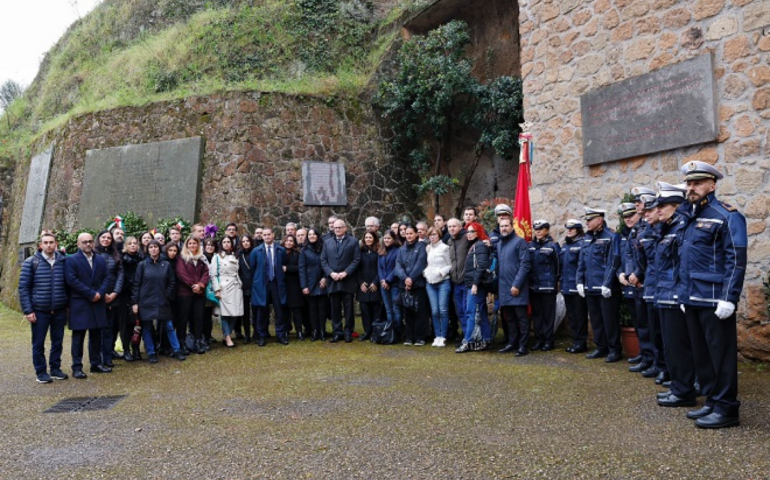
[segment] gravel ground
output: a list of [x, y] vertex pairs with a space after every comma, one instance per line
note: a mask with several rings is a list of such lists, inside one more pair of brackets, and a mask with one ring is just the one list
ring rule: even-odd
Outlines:
[[[610, 365], [563, 352], [564, 340], [556, 352], [538, 353], [520, 359], [489, 352], [458, 355], [448, 348], [381, 346], [365, 343], [341, 344], [293, 342], [286, 348], [270, 342], [264, 349], [249, 344], [230, 350], [220, 346], [182, 362], [162, 357], [159, 364], [117, 362], [114, 373], [41, 385], [35, 382], [31, 361], [29, 328], [18, 313], [0, 309], [0, 391], [3, 399], [0, 426], [0, 479], [241, 479], [245, 478], [480, 479], [500, 478], [601, 479], [770, 479], [770, 376], [764, 364], [741, 364], [742, 427], [715, 431], [700, 431], [684, 416], [686, 409], [661, 408], [655, 405], [655, 393], [661, 391], [652, 381], [627, 372], [627, 362]], [[66, 397], [128, 395], [110, 410], [69, 413], [42, 413]], [[70, 336], [67, 332], [63, 362], [69, 374]]]

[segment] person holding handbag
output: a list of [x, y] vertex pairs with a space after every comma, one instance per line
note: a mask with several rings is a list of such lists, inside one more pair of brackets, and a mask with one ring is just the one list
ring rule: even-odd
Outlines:
[[324, 247], [324, 243], [320, 238], [318, 231], [314, 227], [307, 230], [307, 241], [301, 251], [299, 261], [299, 277], [301, 290], [307, 301], [311, 327], [311, 341], [324, 340], [325, 334], [326, 310], [328, 301], [327, 290], [328, 281], [324, 274], [321, 262], [321, 253]]
[[404, 234], [407, 242], [400, 248], [396, 263], [394, 276], [398, 278], [405, 324], [404, 334], [405, 338], [404, 345], [411, 345], [420, 346], [425, 345], [425, 338], [429, 334], [428, 315], [428, 299], [425, 286], [426, 282], [424, 275], [424, 271], [427, 265], [427, 255], [424, 242], [419, 241], [416, 228], [412, 225], [407, 225]]
[[236, 346], [231, 337], [231, 333], [235, 323], [236, 318], [243, 315], [243, 296], [239, 274], [239, 261], [233, 250], [233, 241], [226, 235], [220, 242], [219, 253], [214, 255], [209, 265], [209, 275], [215, 295], [219, 300], [219, 305], [224, 342], [229, 349]]
[[364, 330], [364, 335], [360, 336], [359, 341], [369, 340], [372, 336], [373, 323], [379, 319], [382, 303], [382, 298], [379, 291], [378, 258], [379, 239], [376, 231], [366, 231], [361, 241], [361, 262], [357, 271], [357, 282], [359, 286], [357, 293]]
[[237, 257], [239, 261], [239, 274], [241, 281], [244, 306], [243, 316], [238, 319], [235, 326], [236, 338], [239, 338], [239, 333], [242, 327], [244, 332], [243, 343], [248, 345], [251, 341], [251, 333], [252, 321], [250, 304], [252, 281], [253, 283], [253, 276], [249, 262], [249, 257], [253, 248], [253, 239], [248, 235], [243, 235], [240, 240]]
[[[473, 350], [485, 350], [491, 342], [491, 328], [488, 318], [486, 299], [487, 293], [483, 284], [484, 277], [491, 263], [492, 253], [490, 249], [484, 242], [488, 238], [482, 225], [477, 222], [469, 222], [466, 226], [466, 231], [469, 247], [465, 263], [464, 281], [468, 290], [464, 328], [464, 338], [461, 344], [454, 352], [463, 353]], [[475, 341], [473, 334], [476, 324], [476, 316], [478, 315], [481, 338], [478, 348], [472, 348], [471, 342]]]

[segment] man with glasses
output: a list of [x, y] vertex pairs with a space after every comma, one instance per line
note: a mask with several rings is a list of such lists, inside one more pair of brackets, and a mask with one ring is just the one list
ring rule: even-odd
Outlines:
[[237, 231], [237, 227], [235, 223], [229, 223], [225, 229], [225, 236], [231, 240], [233, 251], [237, 251], [238, 247], [240, 244], [240, 239]]
[[[321, 265], [326, 275], [332, 279], [328, 289], [331, 306], [331, 316], [333, 327], [333, 336], [330, 343], [335, 343], [343, 340], [347, 343], [351, 342], [354, 329], [353, 297], [356, 291], [356, 271], [360, 262], [361, 255], [358, 241], [352, 236], [347, 234], [347, 226], [343, 220], [338, 219], [333, 222], [334, 235], [324, 240], [323, 250], [321, 256]], [[343, 309], [345, 318], [344, 331], [342, 321]]]
[[[32, 357], [38, 383], [51, 383], [53, 379], [64, 380], [69, 377], [61, 370], [61, 357], [66, 319], [67, 296], [64, 266], [64, 256], [58, 252], [56, 238], [51, 232], [45, 232], [41, 236], [39, 244], [40, 248], [33, 256], [26, 259], [22, 265], [19, 283], [19, 300], [24, 314], [31, 327], [32, 337]], [[51, 345], [49, 360], [50, 374], [48, 372], [45, 355], [45, 339], [50, 329]]]
[[71, 350], [73, 377], [77, 379], [86, 379], [82, 364], [85, 335], [89, 333], [89, 356], [91, 373], [110, 373], [112, 369], [101, 364], [101, 328], [108, 328], [107, 309], [104, 298], [110, 285], [114, 282], [109, 273], [105, 259], [93, 252], [94, 239], [90, 233], [81, 233], [77, 240], [78, 252], [65, 259], [65, 277], [69, 292], [70, 315], [69, 326], [72, 331], [72, 343]]

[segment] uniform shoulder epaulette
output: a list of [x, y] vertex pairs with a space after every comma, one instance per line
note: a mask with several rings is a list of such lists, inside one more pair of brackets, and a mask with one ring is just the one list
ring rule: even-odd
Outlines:
[[738, 210], [733, 206], [724, 202], [720, 201], [720, 205], [728, 211], [731, 212]]

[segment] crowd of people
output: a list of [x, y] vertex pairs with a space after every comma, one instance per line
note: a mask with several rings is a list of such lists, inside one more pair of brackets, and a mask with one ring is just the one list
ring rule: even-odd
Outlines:
[[[331, 215], [325, 230], [288, 223], [281, 231], [267, 226], [239, 235], [237, 224], [229, 224], [220, 241], [206, 235], [203, 225], [196, 224], [184, 241], [181, 229], [126, 238], [119, 224], [96, 235], [80, 233], [77, 253], [66, 257], [57, 250], [56, 237], [47, 231], [41, 235], [38, 252], [23, 263], [19, 284], [20, 304], [32, 327], [33, 362], [38, 383], [68, 379], [60, 366], [65, 325], [72, 330], [72, 376], [86, 379], [83, 361], [86, 334], [91, 373], [110, 373], [116, 357], [128, 362], [142, 360], [141, 342], [149, 362], [157, 363], [160, 354], [181, 361], [192, 353], [205, 354], [213, 343], [214, 317], [220, 320], [224, 345], [234, 349], [238, 340], [264, 347], [273, 336], [278, 344], [289, 345], [291, 331], [297, 341], [352, 342], [356, 335], [360, 341], [421, 346], [432, 340], [432, 347], [442, 348], [453, 341], [456, 354], [491, 349], [493, 337], [488, 300], [502, 320], [504, 346], [498, 352], [522, 357], [533, 351], [553, 351], [557, 296], [564, 296], [572, 341], [565, 351], [574, 354], [588, 352], [589, 320], [595, 348], [586, 357], [611, 363], [621, 361], [619, 302], [626, 301], [639, 337], [642, 352], [629, 360], [630, 370], [670, 388], [656, 398], [659, 406], [695, 406], [698, 394], [706, 395], [705, 405], [686, 414], [704, 429], [738, 425], [736, 307], [741, 292], [746, 261], [746, 226], [744, 216], [715, 198], [716, 183], [723, 175], [711, 165], [695, 161], [683, 166], [684, 185], [657, 184], [658, 191], [643, 187], [633, 188], [634, 202], [620, 204], [621, 226], [613, 232], [606, 223], [606, 210], [586, 207], [584, 218], [567, 220], [562, 244], [552, 239], [549, 220], [533, 221], [534, 238], [528, 242], [516, 233], [511, 207], [503, 204], [495, 206], [496, 229], [486, 232], [474, 207], [465, 208], [462, 219], [434, 215], [433, 222], [395, 223], [384, 229], [376, 217], [367, 218], [360, 238], [353, 237], [345, 220]], [[355, 299], [360, 313], [362, 332], [355, 332]], [[46, 363], [45, 338], [50, 330], [51, 349]]]

